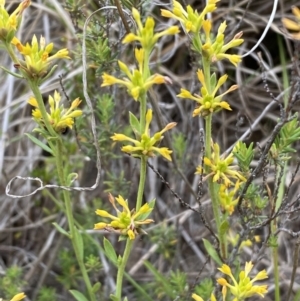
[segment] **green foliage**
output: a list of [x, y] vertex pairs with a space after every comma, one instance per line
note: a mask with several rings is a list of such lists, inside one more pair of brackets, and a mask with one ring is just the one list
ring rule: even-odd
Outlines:
[[269, 238], [267, 243], [270, 248], [277, 248], [278, 246], [278, 237], [275, 235], [271, 234]]
[[234, 158], [235, 157], [238, 161], [238, 165], [241, 170], [241, 171], [246, 173], [249, 172], [250, 168], [250, 164], [252, 161], [254, 156], [253, 143], [253, 142], [247, 147], [245, 143], [240, 141], [238, 141], [233, 151]]
[[177, 159], [180, 164], [182, 164], [184, 160], [184, 156], [186, 151], [187, 146], [186, 135], [183, 134], [185, 133], [177, 132], [179, 133], [173, 132], [172, 135], [172, 142], [173, 150]]
[[26, 283], [22, 278], [22, 273], [23, 273], [21, 268], [17, 266], [11, 266], [5, 271], [5, 275], [0, 278], [0, 289], [1, 295], [0, 293], [0, 298], [2, 297], [9, 300], [16, 294], [20, 293], [22, 289], [26, 284]]
[[[250, 215], [248, 215], [248, 218], [252, 218], [254, 216], [259, 219], [259, 216], [268, 203], [268, 201], [267, 197], [261, 195], [261, 190], [256, 184], [252, 183], [248, 187], [247, 191], [244, 196], [242, 204], [246, 211], [247, 210]], [[244, 185], [245, 184], [242, 184], [239, 190], [241, 191], [243, 189]]]
[[70, 252], [74, 252], [68, 249], [64, 249], [59, 252], [58, 257], [59, 266], [61, 270], [60, 274], [57, 278], [58, 281], [63, 284], [66, 289], [70, 289], [72, 287], [78, 287], [78, 282], [81, 278], [80, 273], [77, 267], [77, 262], [75, 256], [75, 255], [70, 256]]
[[[220, 259], [215, 247], [213, 247], [213, 246], [208, 240], [204, 239], [203, 238], [204, 246], [207, 252], [210, 256], [218, 265], [222, 265], [222, 263], [221, 259]], [[225, 225], [226, 229], [228, 228], [227, 224], [226, 226]]]
[[56, 295], [56, 289], [52, 287], [42, 287], [39, 292], [38, 294], [37, 301], [55, 301], [57, 300]]
[[104, 181], [103, 182], [106, 186], [105, 190], [103, 190], [107, 193], [110, 193], [114, 195], [128, 195], [131, 182], [126, 180], [125, 177], [124, 171], [122, 170], [119, 175], [109, 172], [107, 172], [106, 177], [107, 179]]
[[89, 254], [86, 258], [86, 262], [85, 264], [89, 272], [91, 272], [91, 271], [96, 273], [100, 271], [102, 268], [102, 263], [100, 261], [99, 257], [94, 255], [95, 254]]
[[88, 299], [80, 292], [76, 290], [70, 290], [70, 292], [77, 301], [88, 301]]
[[205, 279], [201, 280], [201, 283], [195, 287], [195, 293], [203, 298], [203, 300], [209, 300], [210, 296], [214, 289], [214, 284], [211, 278], [203, 278]]
[[169, 225], [165, 222], [164, 222], [159, 225], [161, 226], [156, 227], [151, 231], [151, 235], [149, 236], [152, 242], [153, 243], [158, 244], [158, 248], [157, 252], [162, 255], [167, 259], [172, 259], [174, 255], [176, 249], [175, 246], [177, 242], [177, 234], [175, 229], [173, 225]]
[[141, 136], [141, 127], [140, 123], [138, 119], [133, 113], [129, 112], [129, 120], [132, 131], [134, 132], [135, 136], [136, 139], [139, 140]]
[[292, 144], [299, 140], [300, 138], [300, 130], [298, 118], [298, 114], [296, 113], [295, 113], [292, 119], [282, 127], [279, 133], [276, 137], [274, 142], [271, 148], [270, 153], [271, 158], [275, 161], [284, 161], [289, 159], [290, 158], [288, 154], [297, 152], [296, 151], [296, 149], [292, 147]]
[[154, 281], [147, 284], [147, 288], [149, 292], [152, 292], [151, 296], [153, 300], [164, 300], [164, 298], [175, 300], [173, 299], [177, 298], [182, 298], [186, 296], [188, 289], [187, 281], [186, 277], [187, 277], [186, 273], [178, 270], [175, 272], [171, 271], [169, 275], [167, 276], [164, 275], [159, 271], [151, 264], [148, 262], [144, 263], [148, 270], [152, 273], [154, 277]]
[[105, 237], [103, 240], [103, 241], [105, 253], [108, 258], [114, 263], [116, 264], [118, 260], [117, 255], [112, 245], [109, 240], [108, 241]]

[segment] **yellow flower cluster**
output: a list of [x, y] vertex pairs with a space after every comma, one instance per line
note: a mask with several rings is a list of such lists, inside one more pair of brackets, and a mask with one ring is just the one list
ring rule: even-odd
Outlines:
[[239, 277], [239, 281], [237, 281], [233, 275], [229, 266], [225, 264], [219, 269], [222, 273], [230, 277], [234, 285], [229, 284], [225, 278], [220, 278], [216, 280], [221, 286], [229, 288], [231, 292], [235, 297], [232, 301], [242, 301], [257, 294], [263, 297], [267, 292], [267, 285], [253, 285], [254, 282], [268, 278], [266, 270], [260, 271], [251, 281], [249, 276], [248, 276], [251, 271], [253, 267], [252, 262], [246, 262], [245, 269], [240, 272]]
[[[218, 81], [213, 88], [212, 92], [210, 93], [205, 81], [204, 75], [202, 70], [198, 70], [197, 75], [199, 80], [202, 85], [201, 90], [201, 95], [193, 95], [187, 90], [182, 88], [181, 93], [176, 96], [189, 99], [196, 101], [198, 103], [198, 107], [193, 111], [193, 117], [200, 115], [204, 117], [215, 112], [217, 112], [222, 109], [231, 110], [230, 106], [227, 102], [222, 100], [223, 96], [237, 89], [239, 87], [236, 85], [232, 85], [228, 90], [221, 94], [217, 96], [215, 95], [220, 88], [226, 81], [228, 77], [227, 75], [223, 75]], [[211, 77], [215, 78], [215, 74]]]
[[122, 147], [122, 151], [139, 157], [144, 156], [153, 157], [154, 153], [158, 153], [171, 162], [171, 155], [172, 151], [165, 147], [159, 147], [157, 146], [163, 138], [163, 133], [171, 129], [176, 126], [176, 123], [174, 122], [167, 124], [166, 127], [159, 132], [155, 133], [151, 138], [150, 133], [149, 129], [152, 118], [152, 110], [149, 109], [146, 114], [146, 122], [145, 131], [140, 136], [140, 140], [134, 139], [123, 134], [119, 134], [115, 133], [111, 138], [115, 141], [129, 141], [135, 145], [126, 145]]
[[147, 17], [144, 27], [142, 23], [140, 15], [138, 11], [138, 10], [133, 7], [132, 10], [132, 15], [136, 22], [137, 26], [137, 32], [136, 34], [132, 33], [127, 34], [123, 40], [123, 43], [131, 43], [135, 41], [139, 41], [141, 45], [144, 50], [150, 54], [151, 51], [157, 42], [159, 38], [160, 38], [167, 35], [174, 35], [180, 32], [178, 26], [172, 26], [167, 29], [157, 33], [154, 33], [154, 29], [155, 25], [154, 19], [151, 17]]
[[[109, 193], [109, 200], [112, 205], [116, 211], [117, 215], [114, 216], [104, 210], [96, 209], [96, 214], [102, 217], [111, 219], [112, 221], [110, 223], [100, 222], [94, 225], [94, 229], [99, 230], [104, 229], [118, 233], [122, 235], [127, 236], [131, 239], [135, 239], [136, 235], [142, 232], [145, 233], [145, 232], [141, 230], [140, 226], [144, 224], [148, 224], [154, 221], [150, 219], [146, 219], [151, 212], [153, 208], [147, 203], [142, 206], [136, 213], [134, 210], [130, 211], [128, 205], [128, 201], [124, 199], [121, 195], [115, 198]], [[118, 209], [115, 203], [115, 200], [124, 209], [121, 211]]]
[[[227, 59], [236, 66], [241, 60], [241, 56], [237, 55], [225, 54], [229, 49], [240, 45], [244, 42], [242, 38], [241, 40], [242, 32], [236, 34], [232, 40], [226, 44], [224, 44], [224, 32], [226, 28], [226, 22], [221, 23], [216, 37], [212, 40], [212, 34], [211, 32], [212, 24], [211, 20], [205, 18], [207, 14], [215, 11], [217, 7], [216, 4], [220, 0], [209, 0], [203, 10], [200, 14], [189, 5], [187, 6], [186, 11], [178, 1], [173, 0], [173, 12], [163, 9], [161, 10], [162, 16], [169, 18], [173, 18], [180, 21], [187, 33], [191, 32], [193, 36], [191, 36], [194, 49], [200, 53], [211, 62], [215, 62], [223, 59]], [[204, 35], [201, 35], [200, 30], [204, 30]]]
[[167, 29], [157, 33], [154, 33], [155, 22], [151, 16], [147, 18], [144, 27], [142, 23], [140, 15], [137, 9], [133, 8], [132, 13], [137, 25], [137, 30], [136, 34], [130, 33], [126, 35], [122, 42], [125, 43], [129, 43], [137, 41], [141, 44], [141, 48], [135, 48], [135, 55], [138, 65], [138, 69], [135, 69], [131, 72], [124, 62], [118, 61], [119, 68], [127, 77], [120, 79], [106, 73], [102, 75], [103, 82], [101, 86], [103, 87], [118, 84], [127, 88], [127, 92], [136, 100], [145, 95], [149, 88], [155, 84], [161, 84], [166, 83], [166, 78], [163, 76], [158, 74], [150, 75], [149, 64], [150, 53], [160, 37], [168, 35], [176, 35], [179, 31], [178, 26], [172, 26]]
[[10, 43], [13, 38], [14, 38], [16, 30], [18, 29], [21, 19], [23, 13], [26, 8], [31, 4], [31, 0], [26, 0], [22, 1], [14, 11], [10, 14], [7, 11], [4, 6], [5, 6], [5, 0], [0, 0], [0, 40], [4, 42], [5, 43]]
[[293, 6], [292, 9], [292, 11], [295, 17], [296, 21], [296, 22], [287, 18], [282, 18], [282, 22], [285, 28], [292, 31], [296, 31], [292, 33], [290, 33], [290, 35], [293, 39], [300, 40], [300, 9], [295, 6]]
[[[232, 153], [225, 158], [220, 157], [220, 146], [216, 143], [212, 143], [212, 147], [213, 151], [211, 159], [204, 157], [204, 164], [207, 169], [208, 177], [213, 176], [213, 181], [222, 184], [226, 187], [233, 185], [233, 183], [230, 178], [235, 180], [246, 181], [246, 179], [240, 172], [236, 170], [239, 166], [232, 165], [234, 158]], [[199, 165], [197, 168], [196, 174], [203, 174], [203, 168]]]
[[209, 0], [203, 11], [200, 14], [189, 5], [188, 5], [186, 10], [183, 8], [181, 4], [177, 1], [173, 1], [173, 11], [171, 12], [167, 10], [163, 9], [161, 9], [161, 15], [168, 18], [172, 18], [176, 19], [181, 22], [182, 26], [185, 28], [186, 32], [200, 33], [199, 32], [203, 23], [205, 15], [212, 12], [216, 10], [216, 3], [220, 1], [221, 0]]
[[20, 65], [15, 65], [16, 68], [19, 68], [27, 74], [28, 78], [33, 79], [40, 79], [47, 75], [49, 70], [49, 66], [53, 60], [60, 59], [70, 59], [67, 49], [61, 49], [56, 54], [50, 55], [53, 49], [53, 43], [46, 45], [44, 37], [41, 36], [39, 44], [35, 34], [32, 39], [31, 46], [28, 42], [25, 46], [15, 37], [12, 39], [12, 44], [16, 46], [17, 50], [23, 55], [25, 61], [19, 60]]
[[131, 73], [125, 63], [118, 61], [119, 66], [121, 71], [127, 76], [127, 78], [119, 79], [113, 76], [106, 73], [103, 74], [102, 77], [103, 80], [102, 87], [111, 85], [118, 84], [127, 88], [127, 92], [136, 100], [142, 95], [146, 93], [152, 85], [157, 84], [161, 84], [165, 83], [165, 77], [161, 75], [157, 74], [150, 76], [145, 78], [144, 67], [144, 61], [145, 57], [144, 56], [145, 52], [143, 48], [140, 49], [136, 48], [135, 51], [135, 56], [139, 66], [139, 69], [134, 69]]
[[[234, 297], [234, 299], [227, 299], [234, 301], [243, 301], [247, 298], [249, 298], [255, 295], [258, 295], [262, 297], [267, 293], [267, 285], [253, 285], [254, 282], [268, 278], [268, 276], [265, 270], [261, 271], [251, 280], [249, 276], [248, 276], [251, 271], [253, 267], [252, 262], [246, 262], [245, 266], [245, 270], [241, 271], [239, 275], [239, 281], [237, 281], [233, 275], [229, 266], [224, 264], [219, 269], [222, 273], [230, 277], [233, 282], [233, 285], [230, 285], [225, 278], [220, 278], [216, 280], [222, 287], [223, 285], [222, 292], [222, 300], [225, 301], [227, 294], [227, 286]], [[196, 294], [192, 294], [192, 298], [196, 301], [204, 301], [203, 298]], [[215, 301], [217, 300], [214, 294], [212, 292], [210, 300]]]
[[[48, 100], [50, 107], [50, 111], [47, 115], [49, 121], [55, 132], [60, 133], [64, 132], [66, 128], [72, 129], [74, 122], [74, 118], [78, 117], [82, 115], [82, 111], [76, 108], [80, 105], [81, 101], [79, 98], [76, 98], [68, 109], [65, 109], [63, 105], [61, 105], [61, 97], [59, 93], [55, 90], [53, 97], [49, 94]], [[44, 123], [41, 112], [38, 106], [37, 100], [33, 97], [29, 98], [28, 103], [36, 108], [32, 111], [32, 115], [35, 121], [43, 128]]]

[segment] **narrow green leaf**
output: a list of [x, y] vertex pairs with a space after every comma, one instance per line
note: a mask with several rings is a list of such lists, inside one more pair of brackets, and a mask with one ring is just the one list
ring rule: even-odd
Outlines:
[[24, 134], [34, 143], [52, 155], [53, 155], [53, 152], [50, 147], [45, 144], [35, 137], [30, 134], [26, 133]]
[[74, 239], [77, 246], [78, 246], [79, 254], [80, 259], [83, 260], [84, 254], [84, 248], [82, 236], [78, 229], [75, 227], [74, 235]]
[[89, 301], [82, 293], [76, 290], [70, 290], [70, 292], [77, 301]]
[[17, 78], [21, 79], [25, 78], [21, 75], [16, 73], [9, 70], [2, 66], [0, 66], [0, 70], [1, 69], [11, 75], [12, 75]]
[[103, 242], [104, 246], [105, 253], [108, 258], [114, 263], [117, 264], [118, 260], [116, 253], [114, 248], [108, 239], [104, 238]]
[[221, 223], [220, 228], [220, 235], [222, 235], [222, 236], [226, 234], [227, 233], [230, 226], [228, 221], [226, 220], [225, 220]]
[[69, 233], [65, 230], [59, 225], [55, 222], [51, 224], [57, 229], [57, 231], [66, 236], [69, 238], [70, 238], [70, 237]]
[[214, 73], [211, 75], [210, 82], [211, 87], [215, 88], [217, 83], [216, 74], [217, 73]]
[[208, 253], [213, 260], [220, 266], [223, 264], [217, 252], [213, 246], [208, 240], [204, 239], [203, 238], [204, 246], [205, 248]]
[[146, 261], [145, 260], [144, 264], [151, 273], [155, 276], [156, 280], [157, 281], [162, 285], [166, 294], [173, 299], [173, 298], [177, 297], [175, 295], [175, 293], [171, 285], [170, 284], [169, 280], [164, 277], [150, 262]]
[[139, 121], [135, 115], [133, 113], [129, 112], [129, 117], [130, 125], [137, 139], [138, 138], [139, 138], [141, 134], [140, 131], [141, 127]]
[[113, 301], [119, 301], [119, 298], [116, 296], [111, 294], [110, 296], [110, 300]]
[[92, 288], [93, 293], [95, 293], [101, 288], [101, 284], [102, 283], [98, 282], [94, 284]]
[[70, 173], [67, 177], [67, 186], [69, 186], [78, 178], [78, 174], [76, 173]]

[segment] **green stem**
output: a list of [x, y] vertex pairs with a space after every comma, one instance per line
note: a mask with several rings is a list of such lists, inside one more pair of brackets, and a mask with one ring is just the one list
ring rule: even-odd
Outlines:
[[[222, 234], [221, 227], [221, 214], [219, 209], [220, 207], [218, 195], [218, 184], [213, 182], [212, 177], [208, 177], [208, 186], [211, 199], [213, 212], [216, 223], [217, 232], [220, 243], [220, 247], [221, 255], [225, 260], [227, 256], [227, 245], [226, 238], [224, 234]], [[211, 150], [212, 118], [212, 113], [205, 117], [205, 156], [211, 160]], [[203, 62], [204, 77], [207, 88], [209, 95], [212, 91], [212, 88], [210, 82], [211, 73], [210, 68], [210, 62], [204, 58], [202, 64]]]
[[273, 247], [272, 251], [273, 255], [273, 261], [274, 271], [274, 275], [275, 293], [275, 301], [280, 301], [280, 291], [279, 276], [278, 259], [278, 249], [277, 247]]
[[[32, 81], [27, 81], [37, 101], [39, 109], [41, 113], [43, 120], [44, 125], [52, 137], [55, 138], [48, 141], [55, 155], [56, 167], [60, 185], [66, 186], [66, 179], [64, 174], [63, 155], [63, 146], [61, 137], [55, 132], [49, 121], [48, 117], [41, 93], [36, 83]], [[66, 213], [67, 218], [70, 232], [70, 237], [75, 253], [82, 276], [87, 288], [88, 293], [91, 301], [95, 301], [95, 297], [92, 288], [83, 260], [78, 242], [75, 238], [76, 233], [74, 232], [76, 231], [72, 209], [70, 197], [70, 192], [66, 190], [63, 190], [63, 198], [65, 203]]]
[[[116, 297], [121, 301], [122, 286], [124, 275], [125, 268], [133, 245], [133, 241], [128, 238], [126, 244], [123, 256], [121, 261], [118, 267], [117, 281], [116, 288]], [[145, 184], [146, 176], [147, 162], [147, 158], [148, 157], [145, 156], [141, 157], [140, 176], [138, 191], [136, 205], [136, 212], [141, 208]]]
[[[121, 301], [122, 291], [122, 286], [124, 275], [125, 270], [127, 263], [133, 244], [133, 240], [127, 239], [125, 249], [121, 260], [118, 266], [117, 280], [116, 289], [116, 296], [118, 301]], [[140, 172], [140, 176], [137, 196], [135, 212], [139, 211], [142, 205], [145, 183], [146, 179], [147, 163], [147, 157], [142, 155], [141, 159]], [[140, 131], [142, 135], [145, 130], [146, 120], [147, 100], [146, 93], [141, 94], [139, 99], [140, 103], [140, 125], [141, 127]], [[145, 57], [143, 69], [143, 74], [144, 78], [148, 78], [150, 74], [149, 65], [149, 53], [145, 51]]]
[[[65, 204], [66, 212], [70, 234], [70, 237], [77, 261], [84, 281], [91, 301], [96, 301], [95, 296], [92, 290], [92, 286], [86, 269], [84, 263], [83, 258], [84, 257], [80, 255], [82, 251], [79, 249], [81, 248], [78, 244], [77, 240], [75, 239], [76, 233], [76, 229], [72, 209], [71, 201], [70, 196], [70, 192], [66, 190], [63, 190], [63, 196]], [[55, 159], [57, 172], [60, 184], [66, 187], [66, 181], [64, 173], [63, 162], [62, 158], [63, 156], [63, 147], [62, 140], [58, 139], [56, 142], [56, 155]]]
[[[225, 236], [221, 234], [221, 224], [220, 211], [219, 209], [220, 207], [218, 195], [218, 184], [214, 183], [212, 177], [208, 177], [208, 186], [211, 199], [213, 212], [215, 219], [218, 236], [218, 237], [220, 241], [220, 246], [221, 254], [224, 259], [227, 257], [227, 252], [226, 241]], [[205, 136], [206, 154], [205, 154], [207, 158], [211, 158], [211, 132], [212, 114], [210, 114], [210, 115], [206, 117], [205, 122], [206, 127]]]
[[144, 93], [140, 98], [140, 120], [141, 130], [141, 134], [143, 134], [145, 130], [146, 118], [146, 112], [147, 106], [146, 97], [146, 93]]
[[[279, 265], [278, 258], [278, 247], [274, 246], [272, 246], [272, 253], [273, 261], [274, 275], [275, 293], [275, 301], [280, 301], [280, 291], [279, 276], [279, 272], [278, 263]], [[276, 219], [272, 221], [271, 228], [272, 233], [275, 233], [277, 226], [277, 224]]]
[[141, 208], [145, 184], [146, 178], [147, 162], [147, 158], [148, 157], [144, 156], [142, 157], [141, 158], [140, 175], [139, 185], [138, 190], [136, 206], [136, 212]]
[[10, 57], [15, 64], [19, 64], [19, 61], [12, 48], [11, 43], [5, 43], [5, 45], [6, 49], [9, 54]]
[[51, 136], [60, 139], [60, 138], [56, 132], [54, 130], [49, 121], [49, 120], [41, 93], [37, 84], [32, 81], [28, 80], [28, 83], [37, 101], [39, 110], [40, 110], [44, 125]]
[[[278, 247], [272, 246], [272, 254], [273, 260], [274, 274], [275, 294], [275, 301], [280, 301], [280, 293], [279, 274], [279, 270], [278, 263], [279, 265], [278, 258]], [[284, 189], [286, 174], [287, 166], [287, 162], [285, 162], [283, 167], [284, 169], [277, 196], [275, 206], [275, 211], [276, 211], [280, 208], [282, 201], [284, 193]], [[271, 226], [271, 231], [274, 235], [277, 229], [277, 218], [272, 221]], [[281, 171], [282, 167], [278, 167], [277, 175], [276, 178], [277, 178], [282, 175]]]
[[133, 240], [131, 240], [128, 238], [126, 242], [126, 244], [122, 259], [119, 265], [118, 266], [117, 280], [116, 289], [116, 296], [119, 301], [121, 301], [122, 291], [122, 285], [124, 276], [125, 268], [127, 264], [128, 259], [133, 245]]

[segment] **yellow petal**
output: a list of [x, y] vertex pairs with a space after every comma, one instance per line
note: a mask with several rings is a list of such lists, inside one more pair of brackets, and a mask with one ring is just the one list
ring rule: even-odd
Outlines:
[[29, 104], [35, 107], [38, 107], [38, 104], [36, 98], [35, 98], [32, 96], [31, 95], [28, 101]]
[[196, 294], [192, 294], [192, 298], [196, 301], [204, 301], [200, 296]]
[[292, 10], [293, 14], [298, 18], [300, 18], [300, 9], [298, 7], [294, 6], [293, 5]]
[[94, 229], [96, 230], [100, 230], [104, 229], [107, 225], [106, 223], [100, 222], [101, 223], [94, 224]]
[[285, 27], [290, 30], [299, 31], [300, 31], [300, 25], [297, 23], [287, 18], [282, 18], [282, 22], [284, 26]]
[[131, 229], [127, 231], [127, 233], [129, 237], [130, 241], [131, 240], [135, 239], [135, 235], [133, 231], [133, 229], [132, 231]]
[[20, 293], [14, 296], [10, 301], [18, 301], [23, 299], [27, 296], [23, 293], [24, 292]]

